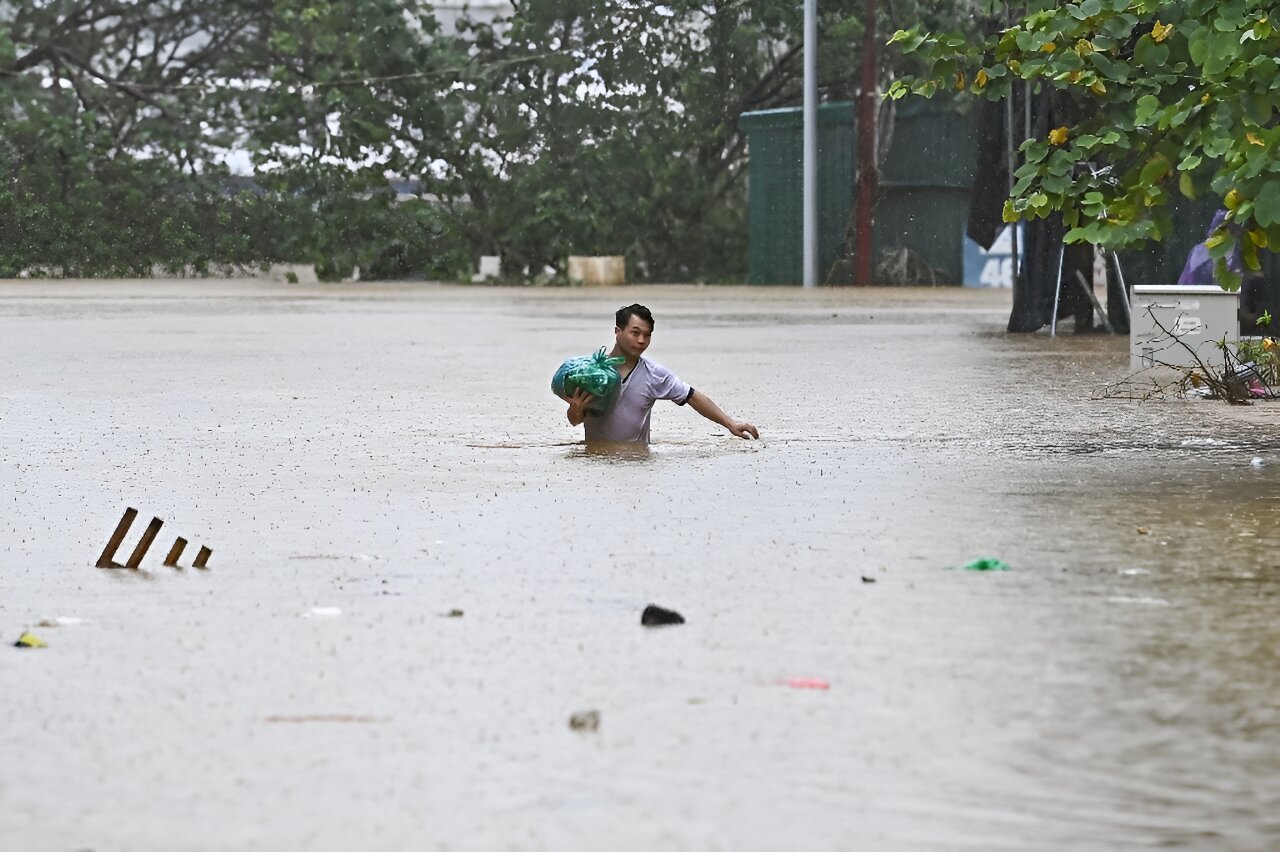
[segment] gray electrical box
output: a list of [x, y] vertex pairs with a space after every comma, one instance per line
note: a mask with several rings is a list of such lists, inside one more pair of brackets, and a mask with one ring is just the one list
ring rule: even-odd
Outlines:
[[1221, 370], [1224, 366], [1224, 356], [1218, 345], [1223, 339], [1233, 344], [1240, 336], [1238, 293], [1226, 292], [1216, 285], [1166, 286], [1138, 285], [1133, 287], [1130, 328], [1130, 369], [1135, 371], [1160, 365], [1191, 367], [1196, 363], [1188, 347], [1208, 366]]

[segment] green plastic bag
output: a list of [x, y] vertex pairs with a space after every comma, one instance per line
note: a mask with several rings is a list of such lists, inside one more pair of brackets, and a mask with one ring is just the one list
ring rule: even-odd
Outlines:
[[622, 357], [608, 357], [603, 346], [595, 355], [570, 358], [563, 362], [552, 377], [551, 388], [556, 395], [566, 399], [580, 389], [584, 390], [594, 398], [587, 411], [600, 416], [607, 412], [616, 400], [620, 391], [621, 379], [616, 367], [626, 360]]
[[984, 557], [970, 561], [963, 566], [964, 570], [983, 571], [1006, 571], [1011, 570], [1010, 566], [999, 559], [994, 557]]

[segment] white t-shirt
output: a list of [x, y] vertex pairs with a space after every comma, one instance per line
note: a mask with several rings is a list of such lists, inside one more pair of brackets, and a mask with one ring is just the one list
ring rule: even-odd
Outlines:
[[660, 364], [641, 357], [635, 367], [622, 383], [619, 396], [609, 411], [603, 415], [586, 414], [584, 421], [586, 441], [591, 442], [604, 441], [648, 443], [650, 439], [650, 416], [654, 402], [660, 399], [670, 400], [682, 405], [686, 403], [693, 392], [692, 388]]

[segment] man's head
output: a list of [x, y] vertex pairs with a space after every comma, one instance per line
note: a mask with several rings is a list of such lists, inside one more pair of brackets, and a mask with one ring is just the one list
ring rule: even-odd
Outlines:
[[630, 359], [639, 358], [648, 347], [654, 327], [654, 319], [648, 308], [639, 304], [632, 304], [617, 310], [615, 317], [615, 336], [618, 349]]

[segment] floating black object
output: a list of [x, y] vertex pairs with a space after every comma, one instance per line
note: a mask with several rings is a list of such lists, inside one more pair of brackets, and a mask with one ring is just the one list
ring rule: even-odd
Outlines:
[[685, 623], [685, 619], [677, 612], [650, 604], [642, 612], [641, 624], [648, 627], [681, 624]]

